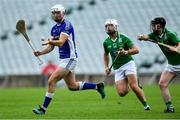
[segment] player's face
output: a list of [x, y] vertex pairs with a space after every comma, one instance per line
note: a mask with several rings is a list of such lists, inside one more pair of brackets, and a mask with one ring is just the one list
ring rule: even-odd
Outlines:
[[64, 16], [64, 12], [58, 11], [53, 11], [52, 13], [52, 17], [54, 20], [55, 21], [59, 23], [61, 22]]
[[112, 34], [116, 33], [115, 29], [113, 24], [109, 24], [105, 26], [106, 33], [109, 35], [114, 35]]
[[152, 24], [152, 29], [153, 33], [160, 35], [161, 34], [163, 29], [160, 24]]

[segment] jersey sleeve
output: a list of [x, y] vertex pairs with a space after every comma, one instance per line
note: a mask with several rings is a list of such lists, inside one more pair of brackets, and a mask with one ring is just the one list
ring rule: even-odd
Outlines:
[[128, 48], [131, 48], [134, 44], [130, 38], [126, 37], [125, 36], [126, 40], [126, 44]]
[[109, 50], [107, 48], [106, 42], [103, 43], [104, 52], [107, 54], [109, 54]]
[[69, 36], [71, 34], [72, 30], [72, 25], [68, 22], [67, 21], [62, 31], [62, 33], [63, 33]]
[[170, 33], [170, 36], [173, 42], [176, 43], [180, 42], [180, 38], [178, 37], [177, 33]]
[[54, 25], [51, 29], [51, 33], [50, 31], [51, 36], [53, 36]]
[[51, 29], [50, 33], [53, 40], [58, 40], [58, 38], [57, 38], [55, 33], [52, 31], [55, 31], [56, 27], [55, 29], [56, 25], [54, 25]]
[[149, 39], [151, 39], [155, 40], [155, 36], [154, 33], [149, 33], [148, 36]]

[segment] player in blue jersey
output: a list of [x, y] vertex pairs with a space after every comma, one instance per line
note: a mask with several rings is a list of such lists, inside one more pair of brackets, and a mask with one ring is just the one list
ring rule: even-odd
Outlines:
[[51, 101], [55, 91], [55, 86], [57, 82], [63, 78], [65, 81], [68, 88], [73, 91], [82, 90], [92, 89], [97, 90], [100, 94], [103, 99], [105, 96], [104, 88], [104, 84], [102, 83], [97, 84], [84, 82], [76, 82], [75, 78], [75, 74], [74, 70], [76, 66], [77, 62], [77, 57], [78, 59], [76, 48], [74, 33], [74, 29], [71, 23], [65, 19], [64, 18], [65, 13], [65, 9], [63, 5], [56, 5], [51, 8], [52, 16], [53, 20], [57, 23], [52, 27], [51, 34], [53, 36], [43, 43], [43, 45], [47, 45], [47, 47], [40, 51], [33, 52], [35, 56], [38, 56], [46, 54], [50, 52], [54, 49], [54, 46], [57, 46], [59, 49], [59, 54], [60, 62], [58, 67], [52, 74], [48, 80], [48, 91], [47, 91], [45, 96], [43, 105], [38, 108], [34, 108], [33, 111], [36, 114], [45, 114], [46, 110], [48, 106]]

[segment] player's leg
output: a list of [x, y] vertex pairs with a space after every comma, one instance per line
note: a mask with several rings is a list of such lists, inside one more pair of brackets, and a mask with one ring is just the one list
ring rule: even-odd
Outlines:
[[93, 83], [85, 82], [78, 81], [80, 82], [76, 82], [75, 75], [74, 71], [70, 72], [64, 77], [64, 79], [69, 89], [70, 90], [74, 91], [79, 90], [86, 90], [91, 89], [98, 90], [99, 94], [100, 93], [102, 98], [106, 97], [105, 96], [104, 88], [104, 84], [102, 83], [97, 84]]
[[46, 93], [42, 107], [40, 105], [39, 108], [32, 109], [34, 110], [32, 111], [36, 114], [45, 114], [47, 108], [51, 101], [55, 91], [56, 83], [67, 74], [68, 74], [69, 70], [68, 72], [65, 68], [62, 67], [60, 67], [56, 69], [52, 74], [48, 80], [48, 91]]
[[115, 70], [115, 83], [117, 92], [119, 95], [119, 96], [123, 97], [124, 96], [129, 92], [129, 88], [127, 79], [125, 75], [125, 71], [124, 67], [121, 67]]
[[116, 89], [119, 95], [119, 96], [124, 97], [129, 91], [129, 87], [127, 81], [127, 80], [125, 77], [124, 79], [118, 80], [117, 79], [115, 83], [116, 85]]
[[161, 92], [163, 98], [165, 103], [166, 103], [167, 109], [163, 112], [166, 112], [170, 113], [174, 112], [174, 108], [172, 103], [171, 100], [171, 96], [168, 88], [170, 81], [174, 78], [176, 74], [173, 72], [166, 71], [162, 72], [159, 83], [159, 85]]
[[125, 75], [127, 78], [130, 89], [131, 88], [138, 98], [143, 105], [144, 106], [144, 110], [150, 110], [150, 108], [146, 101], [146, 100], [143, 90], [139, 87], [137, 77], [136, 67], [134, 61], [131, 61], [127, 63], [124, 67], [125, 71]]
[[128, 74], [127, 77], [129, 85], [132, 90], [136, 95], [140, 101], [143, 105], [144, 106], [144, 110], [150, 110], [150, 108], [146, 101], [146, 99], [143, 91], [138, 85], [137, 78], [136, 74]]

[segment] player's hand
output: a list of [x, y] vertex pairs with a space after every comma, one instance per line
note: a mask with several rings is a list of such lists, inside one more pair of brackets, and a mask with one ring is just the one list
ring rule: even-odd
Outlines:
[[179, 48], [180, 49], [179, 45], [178, 47], [171, 47], [168, 49], [172, 52], [178, 52]]
[[142, 34], [140, 35], [139, 35], [137, 39], [141, 41], [141, 40], [146, 41], [148, 40], [148, 36], [143, 34]]
[[128, 51], [123, 49], [121, 49], [118, 51], [118, 55], [127, 55], [128, 53]]
[[176, 52], [180, 54], [180, 46], [177, 46], [176, 48]]
[[111, 71], [108, 66], [107, 68], [106, 66], [105, 71], [106, 75], [108, 75], [112, 72]]
[[40, 56], [41, 54], [41, 52], [39, 51], [35, 51], [33, 52], [35, 56]]

